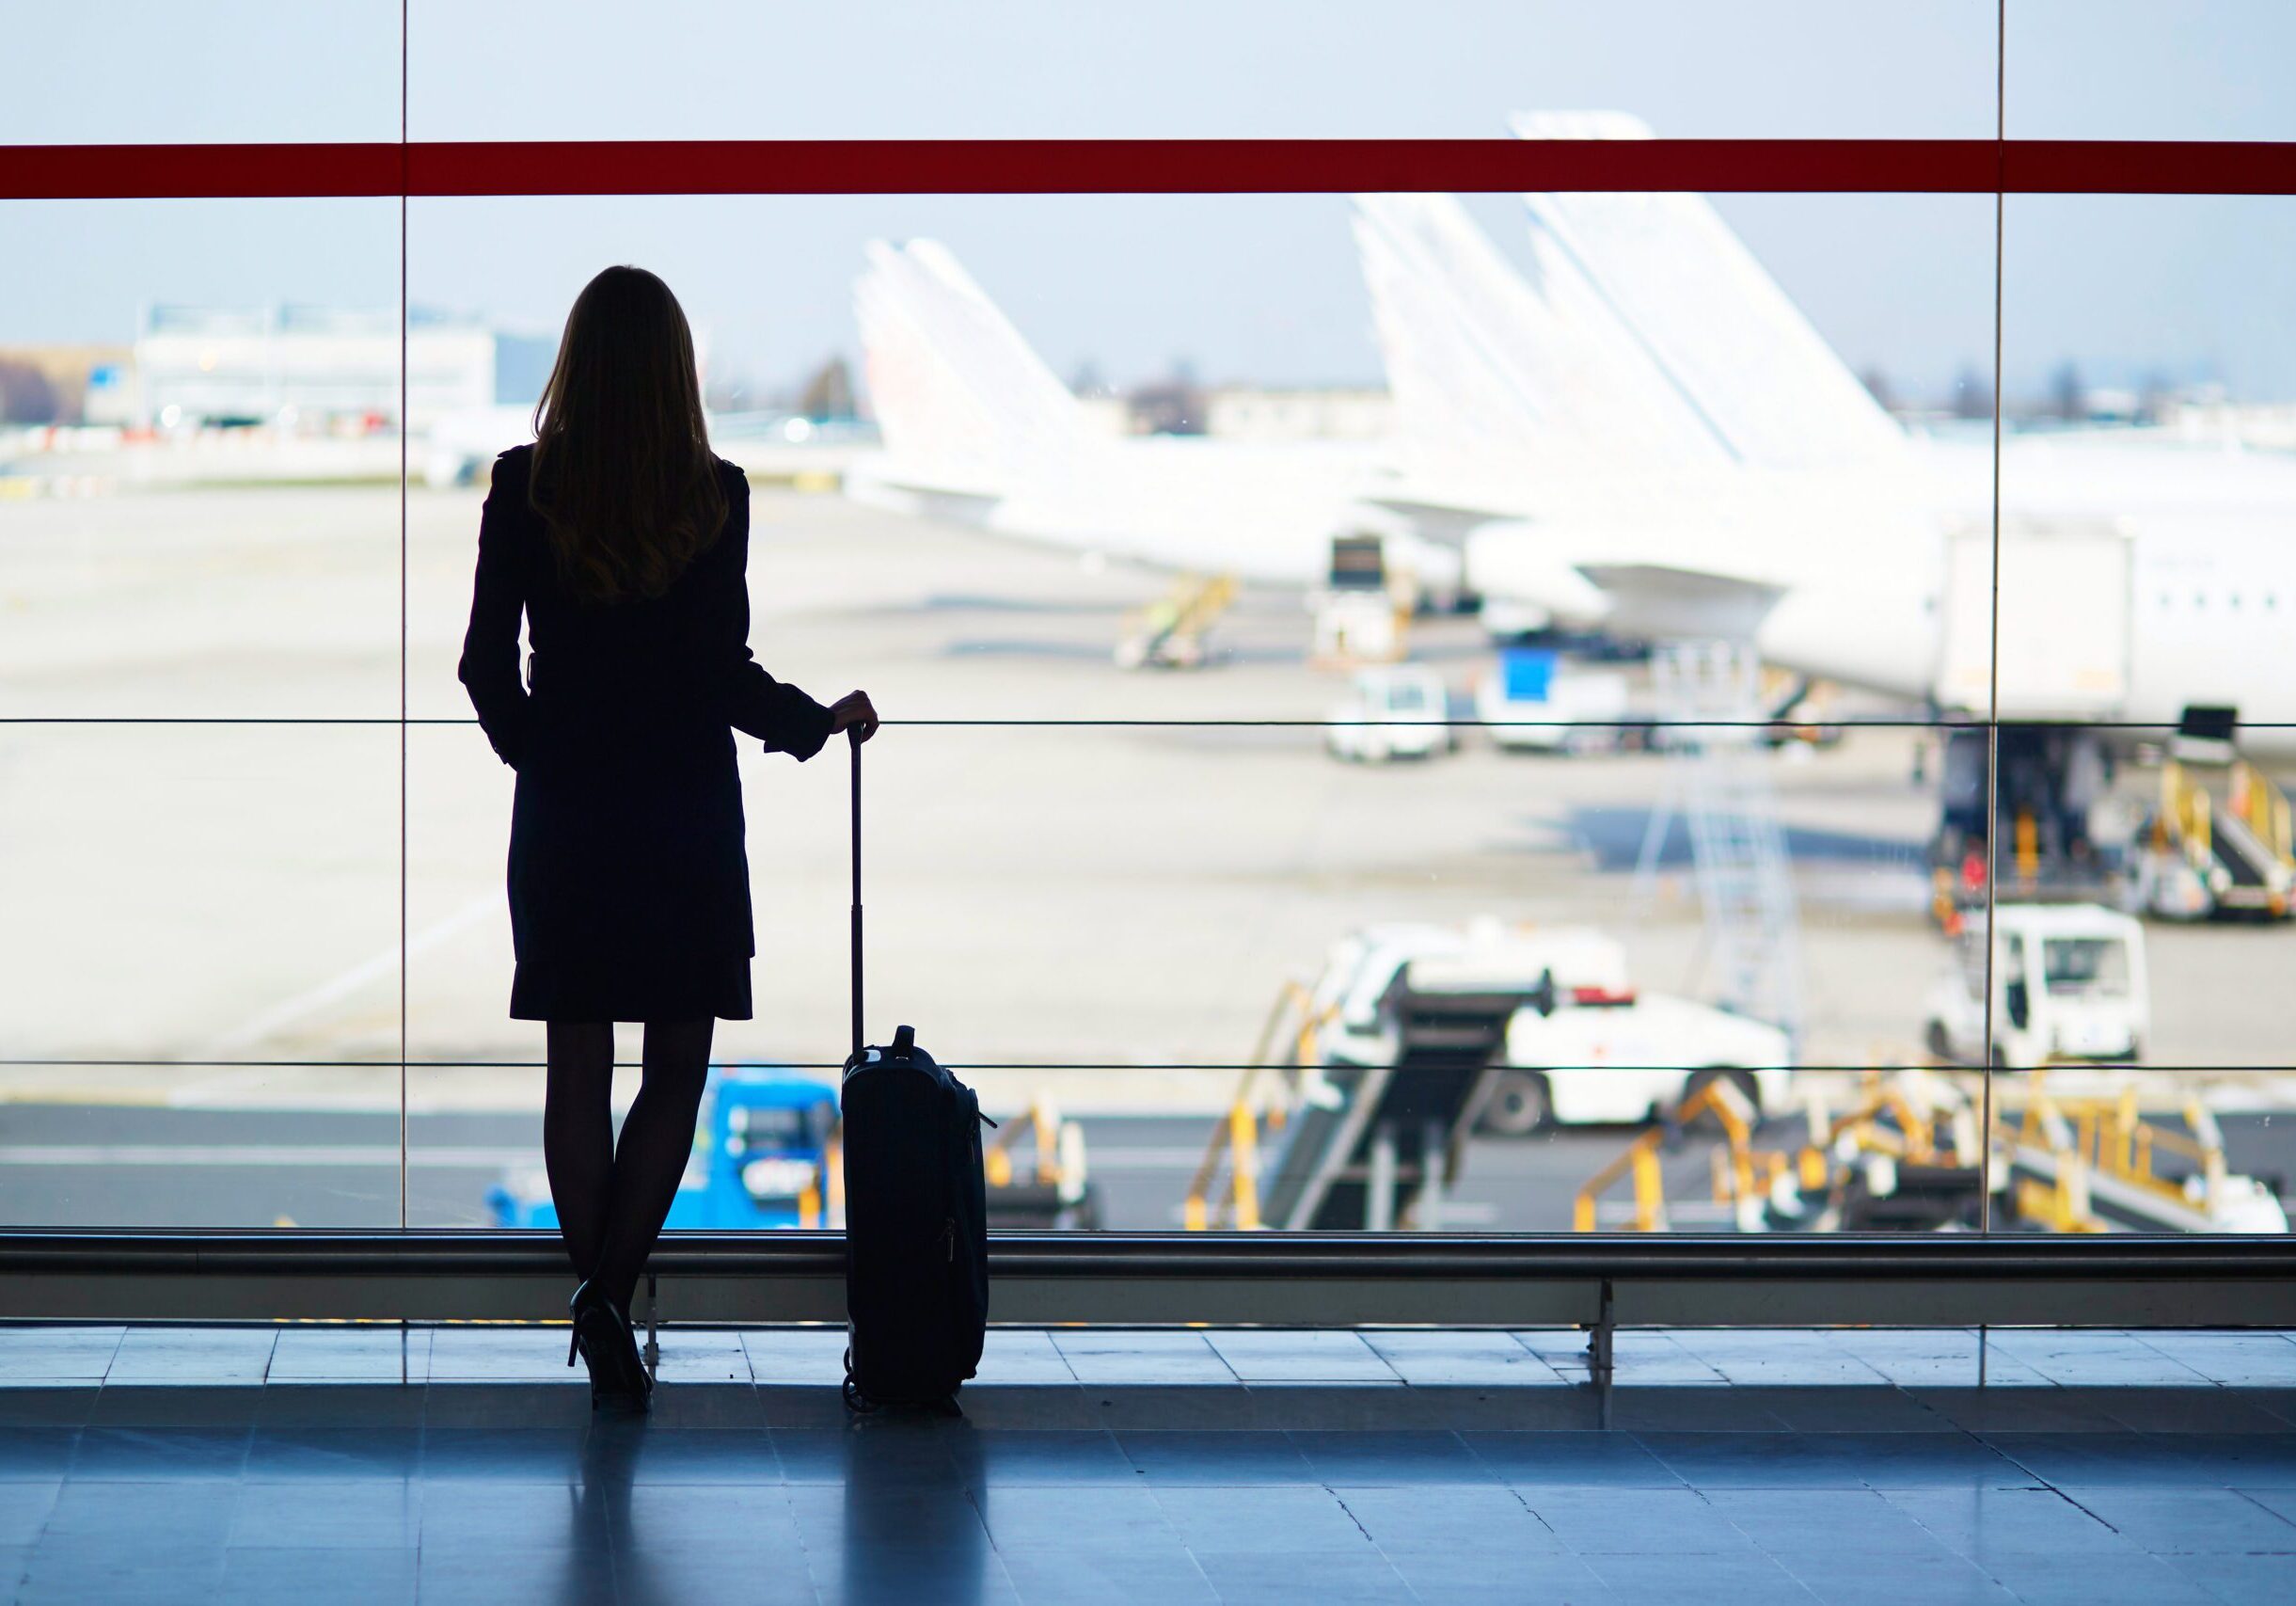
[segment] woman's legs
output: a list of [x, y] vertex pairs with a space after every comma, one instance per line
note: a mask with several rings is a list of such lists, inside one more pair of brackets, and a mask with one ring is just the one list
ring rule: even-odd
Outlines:
[[699, 1106], [706, 1078], [715, 1019], [705, 1017], [696, 1021], [649, 1022], [644, 1026], [641, 1087], [625, 1121], [612, 1161], [611, 1204], [595, 1261], [588, 1272], [619, 1308], [627, 1312], [638, 1279], [660, 1232], [691, 1153]]
[[611, 1197], [614, 1138], [610, 1105], [614, 1032], [611, 1023], [549, 1021], [546, 1025], [546, 1082], [544, 1138], [546, 1167], [563, 1240], [578, 1274], [586, 1280], [594, 1274], [605, 1238]]

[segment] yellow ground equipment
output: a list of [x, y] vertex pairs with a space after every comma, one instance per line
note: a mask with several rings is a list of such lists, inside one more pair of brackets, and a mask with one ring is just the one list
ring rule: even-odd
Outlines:
[[1299, 1072], [1274, 1071], [1271, 1054], [1280, 1042], [1291, 1047], [1290, 1065], [1311, 1065], [1317, 1061], [1317, 1036], [1329, 1012], [1319, 1015], [1307, 988], [1295, 981], [1285, 983], [1264, 1023], [1229, 1107], [1214, 1127], [1186, 1196], [1183, 1219], [1187, 1230], [1201, 1231], [1224, 1226], [1246, 1230], [1260, 1228], [1259, 1158], [1262, 1137], [1281, 1130], [1289, 1118], [1291, 1099]]
[[[2007, 1091], [2006, 1101], [2019, 1110], [2013, 1125], [2005, 1109], [1996, 1125], [1997, 1143], [2013, 1168], [2015, 1216], [2025, 1223], [2059, 1232], [2098, 1232], [2128, 1229], [2214, 1232], [2287, 1231], [2287, 1220], [2276, 1201], [2255, 1179], [2230, 1171], [2220, 1125], [2193, 1088], [2180, 1089], [2172, 1108], [2182, 1119], [2182, 1131], [2146, 1117], [2135, 1083], [2107, 1093], [2063, 1097], [2037, 1073]], [[2163, 1175], [2158, 1164], [2163, 1155], [2183, 1162], [2177, 1175]]]
[[[1863, 1073], [1846, 1110], [1834, 1115], [1825, 1094], [1841, 1083], [1825, 1073], [1804, 1073], [1802, 1086], [1808, 1137], [1795, 1153], [1754, 1149], [1746, 1111], [1710, 1087], [1686, 1103], [1667, 1129], [1643, 1133], [1580, 1191], [1574, 1213], [1576, 1231], [1597, 1231], [1601, 1196], [1624, 1177], [1632, 1180], [1631, 1231], [1667, 1231], [1671, 1224], [1660, 1162], [1669, 1143], [1701, 1115], [1716, 1117], [1721, 1136], [1712, 1153], [1714, 1206], [1721, 1223], [1745, 1231], [1933, 1230], [1977, 1225], [1985, 1184], [1979, 1142], [1983, 1085], [1980, 1074], [1911, 1067]], [[2058, 1232], [2154, 1231], [2287, 1232], [2287, 1216], [2268, 1187], [2229, 1169], [2219, 1125], [2193, 1089], [2181, 1091], [2173, 1108], [2183, 1129], [2145, 1118], [2134, 1081], [2107, 1093], [2068, 1097], [2051, 1090], [2045, 1071], [1995, 1075], [1991, 1166], [1997, 1198], [1994, 1224]], [[2182, 1162], [2172, 1175], [2160, 1169], [2165, 1156]], [[2081, 1076], [2112, 1075], [2083, 1066]]]
[[821, 1173], [825, 1185], [809, 1185], [800, 1198], [800, 1228], [826, 1227], [841, 1229], [846, 1225], [844, 1178], [841, 1136], [832, 1136], [825, 1147]]
[[1803, 1073], [1801, 1091], [1808, 1137], [1795, 1152], [1754, 1148], [1752, 1112], [1734, 1086], [1712, 1083], [1686, 1100], [1665, 1127], [1644, 1133], [1579, 1193], [1574, 1213], [1576, 1231], [1597, 1230], [1599, 1197], [1623, 1174], [1634, 1177], [1633, 1231], [1665, 1231], [1670, 1224], [1659, 1156], [1697, 1121], [1711, 1119], [1721, 1137], [1711, 1153], [1713, 1208], [1721, 1224], [1747, 1232], [1932, 1228], [1975, 1217], [1980, 1173], [1975, 1157], [1977, 1117], [1965, 1089], [1953, 1080], [1921, 1070], [1860, 1073], [1846, 1109], [1835, 1115], [1825, 1073]]
[[2230, 800], [2233, 812], [2282, 864], [2296, 865], [2296, 835], [2292, 835], [2290, 803], [2286, 793], [2246, 760], [2238, 760], [2230, 767]]
[[1759, 1230], [1763, 1200], [1788, 1165], [1785, 1155], [1752, 1149], [1751, 1137], [1758, 1113], [1734, 1079], [1718, 1076], [1692, 1093], [1678, 1107], [1669, 1127], [1655, 1127], [1639, 1135], [1620, 1157], [1607, 1165], [1579, 1191], [1574, 1205], [1574, 1229], [1579, 1232], [1596, 1231], [1600, 1197], [1623, 1176], [1631, 1176], [1634, 1200], [1631, 1230], [1653, 1232], [1669, 1230], [1660, 1153], [1676, 1131], [1707, 1118], [1720, 1128], [1722, 1140], [1713, 1152], [1714, 1203], [1729, 1210], [1742, 1231]]
[[1218, 575], [1210, 577], [1185, 576], [1166, 596], [1132, 615], [1115, 655], [1119, 667], [1193, 668], [1201, 666], [1207, 660], [1206, 640], [1212, 627], [1233, 603], [1239, 587], [1233, 576]]
[[[2282, 919], [2296, 914], [2296, 838], [2291, 835], [2290, 803], [2284, 791], [2243, 758], [2221, 766], [2185, 763], [2172, 757], [2161, 764], [2159, 803], [2142, 843], [2145, 859], [2142, 880], [2146, 902], [2158, 914], [2191, 917], [2242, 916]], [[2221, 803], [2211, 783], [2222, 786]]]
[[[1021, 1116], [1005, 1121], [984, 1150], [989, 1224], [994, 1227], [1091, 1230], [1100, 1225], [1097, 1191], [1088, 1179], [1084, 1133], [1077, 1123], [1063, 1119], [1048, 1099], [1038, 1096]], [[1023, 1136], [1029, 1139], [1025, 1169], [1017, 1160]]]

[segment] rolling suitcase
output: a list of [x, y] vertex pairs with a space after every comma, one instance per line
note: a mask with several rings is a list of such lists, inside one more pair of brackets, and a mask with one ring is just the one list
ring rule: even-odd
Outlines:
[[851, 1054], [845, 1065], [841, 1091], [846, 1211], [848, 1332], [844, 1395], [847, 1407], [862, 1411], [888, 1405], [938, 1406], [949, 1403], [962, 1382], [974, 1375], [982, 1352], [988, 1304], [986, 1203], [980, 1110], [976, 1095], [917, 1045], [911, 1026], [900, 1026], [888, 1047], [863, 1045], [861, 874], [861, 741], [852, 739]]

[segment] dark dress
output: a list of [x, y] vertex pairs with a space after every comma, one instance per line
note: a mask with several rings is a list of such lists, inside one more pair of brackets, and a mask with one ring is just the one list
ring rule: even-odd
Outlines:
[[[737, 467], [717, 462], [729, 508], [726, 526], [660, 598], [599, 604], [576, 597], [562, 580], [545, 525], [527, 501], [531, 447], [518, 447], [498, 458], [482, 519], [472, 609], [459, 670], [490, 744], [518, 772], [508, 857], [508, 887], [516, 964], [510, 1011], [513, 1018], [596, 1022], [750, 1017], [753, 933], [734, 727], [802, 760], [819, 750], [831, 731], [829, 710], [796, 688], [772, 679], [747, 648], [749, 485]], [[531, 650], [525, 682], [518, 673], [518, 630], [523, 610]]]

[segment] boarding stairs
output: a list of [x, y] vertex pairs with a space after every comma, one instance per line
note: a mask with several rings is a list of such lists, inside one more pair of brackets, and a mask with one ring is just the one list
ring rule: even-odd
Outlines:
[[1657, 647], [1652, 660], [1655, 710], [1675, 756], [1667, 798], [1647, 825], [1636, 873], [1638, 888], [1652, 885], [1661, 851], [1678, 811], [1687, 830], [1705, 923], [1704, 945], [1718, 1003], [1736, 1012], [1776, 1025], [1798, 1046], [1803, 1021], [1797, 906], [1786, 844], [1769, 775], [1761, 669], [1754, 653], [1741, 643], [1711, 641], [1670, 644]]

